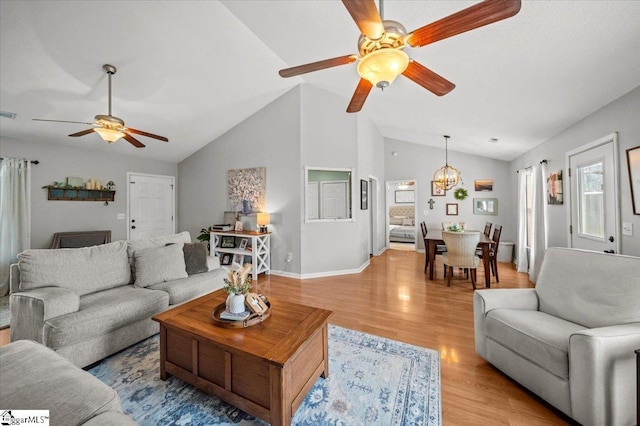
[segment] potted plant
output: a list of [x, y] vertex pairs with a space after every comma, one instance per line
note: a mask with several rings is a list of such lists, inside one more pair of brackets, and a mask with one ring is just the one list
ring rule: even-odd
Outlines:
[[198, 241], [207, 242], [207, 246], [210, 250], [210, 232], [212, 232], [212, 228], [211, 226], [207, 228], [202, 228], [200, 233], [198, 237], [197, 238]]

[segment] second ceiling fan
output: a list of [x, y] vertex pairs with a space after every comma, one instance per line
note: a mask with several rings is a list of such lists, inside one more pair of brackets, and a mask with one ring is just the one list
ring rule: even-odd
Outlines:
[[95, 123], [60, 120], [40, 119], [32, 119], [36, 121], [58, 122], [91, 125], [94, 127], [75, 133], [68, 135], [71, 137], [78, 137], [87, 135], [93, 133], [98, 133], [103, 140], [109, 143], [112, 143], [122, 138], [126, 140], [136, 148], [142, 148], [146, 146], [131, 135], [136, 134], [165, 142], [169, 142], [166, 137], [157, 135], [125, 126], [125, 122], [120, 118], [112, 115], [112, 84], [111, 79], [117, 70], [115, 66], [106, 63], [102, 68], [108, 76], [108, 114], [103, 114], [95, 115]]
[[401, 23], [390, 20], [383, 20], [373, 0], [341, 0], [361, 32], [358, 43], [359, 55], [347, 55], [280, 70], [279, 75], [285, 78], [333, 67], [352, 63], [359, 60], [357, 71], [361, 77], [346, 112], [360, 112], [373, 86], [383, 89], [391, 84], [396, 77], [401, 74], [438, 96], [445, 95], [455, 88], [454, 84], [409, 57], [403, 49], [407, 46], [417, 48], [514, 16], [520, 11], [521, 0], [486, 0], [408, 33]]

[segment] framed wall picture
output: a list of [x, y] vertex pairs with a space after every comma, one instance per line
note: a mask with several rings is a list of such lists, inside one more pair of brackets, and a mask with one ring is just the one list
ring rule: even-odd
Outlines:
[[230, 253], [224, 253], [222, 256], [220, 261], [221, 265], [231, 265], [233, 260], [233, 257], [234, 255]]
[[396, 190], [395, 193], [395, 202], [396, 204], [407, 203], [415, 203], [415, 191], [413, 190]]
[[248, 243], [248, 238], [244, 238], [242, 239], [241, 239], [240, 243], [238, 247], [238, 248], [242, 250], [246, 250]]
[[367, 210], [368, 208], [368, 181], [360, 179], [361, 203], [361, 210]]
[[563, 191], [562, 174], [562, 170], [558, 170], [558, 171], [550, 173], [547, 179], [547, 204], [552, 205], [563, 205]]
[[444, 188], [440, 188], [436, 183], [435, 181], [431, 181], [431, 195], [434, 196], [446, 196], [446, 191]]
[[481, 180], [476, 180], [474, 181], [474, 185], [475, 191], [492, 191], [493, 189], [493, 180], [491, 179], [479, 179]]
[[230, 236], [222, 235], [221, 238], [220, 247], [223, 248], [235, 248], [235, 238], [234, 236]]
[[473, 198], [474, 215], [498, 215], [498, 199], [494, 198]]
[[458, 204], [456, 203], [447, 203], [446, 206], [446, 215], [450, 215], [457, 216], [458, 214]]

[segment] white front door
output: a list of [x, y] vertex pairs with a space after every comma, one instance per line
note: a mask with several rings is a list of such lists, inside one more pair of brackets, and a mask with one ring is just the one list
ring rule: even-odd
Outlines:
[[568, 161], [570, 184], [570, 246], [576, 248], [614, 253], [619, 253], [619, 205], [617, 173], [617, 135], [613, 134], [568, 153]]
[[175, 204], [174, 177], [168, 176], [147, 175], [128, 173], [129, 190], [128, 195], [128, 239], [136, 240], [171, 234], [175, 233], [174, 208]]
[[347, 206], [346, 202], [347, 196], [347, 182], [338, 181], [334, 182], [321, 182], [321, 203], [322, 219], [342, 219], [347, 218]]

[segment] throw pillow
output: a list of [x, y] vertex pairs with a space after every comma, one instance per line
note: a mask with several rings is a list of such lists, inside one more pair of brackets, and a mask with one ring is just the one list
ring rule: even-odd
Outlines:
[[404, 220], [403, 218], [402, 225], [405, 226], [414, 226], [413, 218], [405, 218]]
[[184, 258], [183, 247], [183, 243], [176, 243], [166, 246], [153, 248], [139, 249], [134, 252], [135, 266], [135, 287], [146, 287], [164, 282], [188, 277]]
[[184, 257], [187, 275], [191, 275], [206, 272], [208, 271], [207, 260], [207, 242], [198, 242], [196, 243], [185, 243], [183, 247]]

